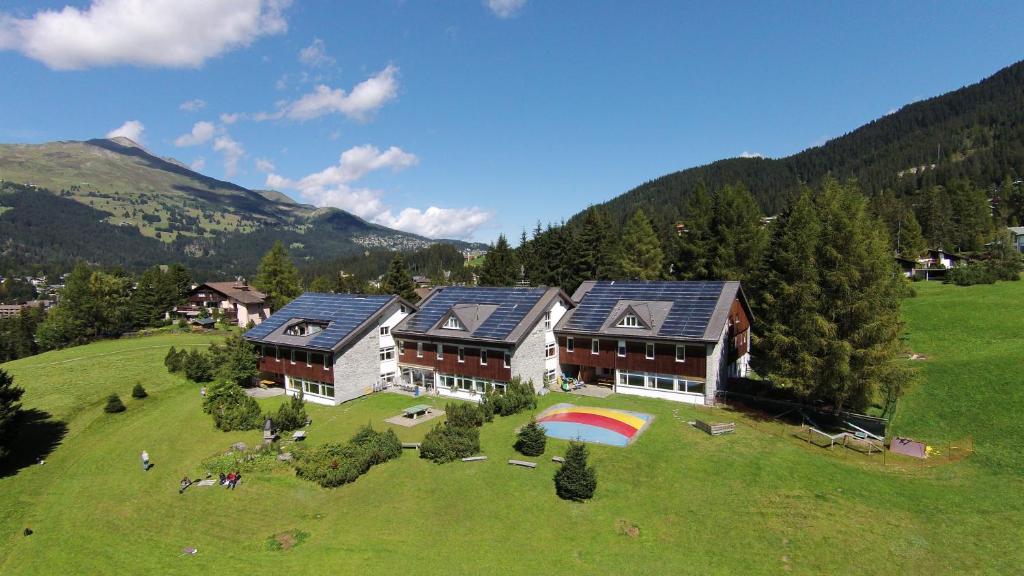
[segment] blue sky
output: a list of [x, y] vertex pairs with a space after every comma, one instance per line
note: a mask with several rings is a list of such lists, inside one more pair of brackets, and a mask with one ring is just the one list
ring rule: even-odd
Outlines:
[[538, 221], [555, 222], [663, 174], [743, 153], [782, 157], [836, 137], [908, 103], [976, 82], [1021, 58], [1024, 3], [878, 3], [872, 2], [712, 3], [503, 0], [338, 2], [323, 0], [152, 0], [132, 10], [132, 0], [0, 3], [0, 67], [6, 80], [0, 93], [0, 142], [39, 142], [101, 137], [110, 133], [136, 136], [150, 151], [195, 165], [201, 172], [254, 188], [275, 187], [304, 202], [341, 207], [374, 221], [426, 235], [492, 241], [501, 231], [514, 238]]

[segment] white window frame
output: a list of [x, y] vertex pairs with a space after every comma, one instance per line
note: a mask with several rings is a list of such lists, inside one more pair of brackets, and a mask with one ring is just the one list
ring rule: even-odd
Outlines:
[[379, 331], [380, 336], [386, 336], [390, 334], [390, 326], [385, 325], [381, 325], [383, 326], [380, 326]]
[[458, 357], [457, 359], [458, 363], [464, 363], [465, 361], [465, 347], [463, 346], [459, 346], [458, 349]]
[[623, 317], [617, 325], [618, 327], [633, 328], [641, 328], [642, 326], [637, 316], [633, 314], [628, 314]]
[[549, 332], [552, 328], [552, 314], [550, 310], [545, 312], [544, 317], [544, 329]]
[[403, 340], [398, 340], [398, 351], [399, 355], [404, 355], [405, 351], [405, 341]]
[[379, 357], [381, 362], [392, 360], [395, 358], [395, 347], [391, 346], [380, 349]]
[[506, 369], [511, 367], [511, 355], [509, 352], [505, 351], [503, 354], [503, 365]]
[[652, 360], [655, 358], [656, 352], [656, 348], [655, 344], [651, 342], [647, 342], [645, 345], [645, 359]]
[[627, 348], [625, 340], [619, 340], [617, 344], [617, 357], [626, 357], [627, 353]]
[[591, 340], [591, 355], [599, 355], [600, 351], [600, 340], [596, 338]]
[[572, 337], [567, 337], [566, 340], [566, 351], [570, 353], [574, 352], [574, 338]]
[[488, 361], [488, 350], [484, 349], [480, 349], [479, 356], [481, 365], [487, 365]]
[[[677, 343], [675, 353], [675, 361], [679, 363], [685, 363], [686, 359], [686, 346]], [[682, 355], [682, 358], [679, 356]]]
[[549, 343], [545, 345], [545, 358], [548, 359], [557, 357], [557, 343]]
[[423, 358], [423, 342], [417, 342], [416, 357], [419, 358]]
[[439, 360], [443, 360], [443, 344], [439, 343], [437, 344], [436, 345], [436, 359]]
[[453, 315], [448, 318], [442, 328], [460, 330], [464, 329], [461, 323], [456, 316]]

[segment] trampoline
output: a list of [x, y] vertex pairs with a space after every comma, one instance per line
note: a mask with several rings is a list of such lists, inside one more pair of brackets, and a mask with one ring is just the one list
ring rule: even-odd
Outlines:
[[646, 428], [653, 419], [653, 415], [607, 408], [579, 406], [564, 403], [552, 406], [538, 416], [537, 421], [545, 430], [547, 437], [624, 447], [632, 443]]

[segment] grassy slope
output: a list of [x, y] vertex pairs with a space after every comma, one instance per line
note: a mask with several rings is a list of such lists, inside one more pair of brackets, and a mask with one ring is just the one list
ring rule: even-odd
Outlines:
[[[179, 497], [176, 481], [204, 458], [239, 440], [256, 443], [259, 433], [218, 433], [200, 410], [196, 387], [165, 374], [160, 363], [164, 347], [198, 337], [165, 338], [105, 343], [19, 361], [6, 366], [27, 389], [26, 404], [72, 417], [69, 435], [44, 466], [34, 466], [1, 480], [0, 573], [217, 573], [243, 570], [246, 574], [337, 573], [475, 574], [485, 568], [494, 573], [697, 574], [744, 573], [784, 574], [1011, 573], [1024, 563], [1019, 527], [1024, 520], [1021, 477], [1001, 459], [987, 456], [1012, 451], [1009, 438], [975, 432], [980, 457], [933, 468], [887, 469], [743, 426], [731, 437], [709, 438], [682, 423], [692, 418], [733, 419], [735, 415], [652, 400], [618, 397], [585, 402], [655, 413], [651, 428], [631, 448], [592, 447], [600, 482], [595, 500], [582, 505], [562, 502], [553, 495], [551, 455], [563, 452], [565, 443], [553, 440], [536, 471], [509, 467], [513, 430], [527, 415], [498, 420], [482, 429], [482, 445], [490, 461], [436, 466], [410, 455], [375, 468], [353, 485], [324, 491], [285, 472], [248, 475], [239, 490], [193, 489]], [[1008, 305], [1024, 294], [1024, 283], [947, 295], [951, 288], [929, 286], [907, 308], [913, 347], [929, 354], [925, 333], [943, 333], [948, 347], [966, 354], [965, 333], [977, 327], [951, 316], [933, 327], [919, 312], [930, 302], [961, 296], [958, 306], [985, 306], [984, 293]], [[334, 408], [311, 406], [310, 443], [346, 439], [359, 425], [393, 415], [412, 399], [380, 393]], [[940, 396], [963, 383], [951, 378], [936, 378], [926, 365], [927, 380], [911, 393], [897, 421], [905, 434], [960, 437], [979, 426], [974, 418], [951, 417], [938, 429], [917, 396], [929, 392]], [[128, 412], [112, 417], [101, 413], [100, 399], [111, 389], [110, 375], [116, 373], [125, 396], [139, 374], [153, 395], [145, 401], [128, 401]], [[293, 528], [309, 532], [309, 540], [292, 550], [272, 552], [264, 544], [270, 535]], [[148, 474], [139, 470], [138, 452], [148, 448], [157, 466]], [[637, 539], [619, 534], [615, 524], [622, 519], [641, 528]], [[428, 425], [396, 430], [405, 441], [420, 438]], [[158, 348], [99, 356], [119, 344], [129, 349], [144, 343]], [[200, 548], [196, 558], [177, 557], [184, 545]], [[40, 368], [38, 364], [70, 359], [60, 370]], [[560, 393], [545, 397], [541, 406], [569, 399]], [[1011, 367], [1020, 365], [1019, 353], [1001, 358]], [[83, 408], [63, 396], [68, 393], [89, 401]], [[1015, 406], [1002, 401], [987, 406], [995, 412]], [[24, 524], [37, 531], [28, 539], [19, 534]]]

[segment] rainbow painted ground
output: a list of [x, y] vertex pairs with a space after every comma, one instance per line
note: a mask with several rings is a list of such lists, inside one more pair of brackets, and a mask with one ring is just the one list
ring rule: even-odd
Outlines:
[[542, 426], [548, 437], [625, 447], [635, 441], [653, 420], [653, 416], [649, 414], [605, 408], [591, 407], [562, 403], [551, 406], [537, 417], [538, 423]]

